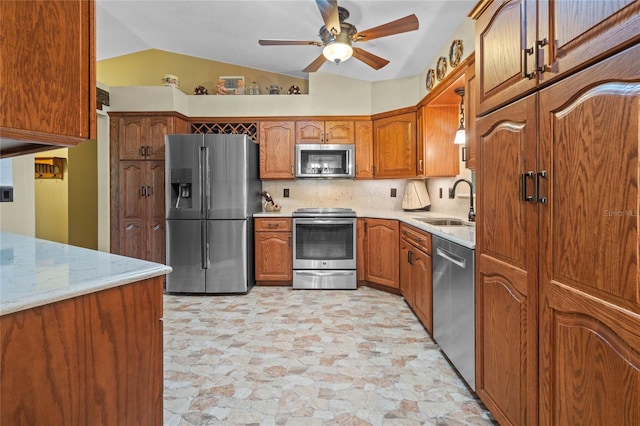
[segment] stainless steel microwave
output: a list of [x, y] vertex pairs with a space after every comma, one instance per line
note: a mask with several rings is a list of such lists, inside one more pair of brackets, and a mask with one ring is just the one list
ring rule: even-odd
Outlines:
[[296, 160], [296, 178], [355, 178], [354, 168], [354, 144], [295, 144]]

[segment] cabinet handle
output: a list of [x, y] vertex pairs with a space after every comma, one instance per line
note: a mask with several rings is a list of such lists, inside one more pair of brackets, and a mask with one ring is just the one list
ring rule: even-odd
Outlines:
[[376, 164], [372, 165], [372, 173], [374, 177], [376, 174], [376, 165], [374, 165]]
[[146, 186], [146, 197], [150, 197], [151, 194], [150, 189], [151, 189], [150, 186]]
[[145, 196], [145, 186], [141, 186], [140, 189], [140, 196], [144, 198]]
[[423, 170], [423, 161], [421, 158], [419, 161], [419, 171], [422, 172]]
[[468, 162], [467, 153], [467, 148], [468, 147], [464, 146], [462, 148], [462, 161], [466, 162], [467, 160]]
[[127, 225], [124, 229], [127, 231], [131, 231], [129, 230], [133, 229], [133, 226], [134, 225], [131, 224]]
[[536, 64], [542, 64], [537, 66], [535, 71], [541, 73], [542, 73], [546, 72], [548, 68], [547, 67], [545, 63], [544, 65], [544, 47], [548, 45], [549, 43], [547, 38], [543, 38], [542, 40], [538, 40], [536, 43], [538, 51]]
[[416, 241], [418, 244], [422, 244], [423, 243], [423, 239], [418, 237], [417, 237], [413, 239], [415, 240], [413, 241]]
[[530, 73], [528, 71], [528, 59], [527, 61], [528, 56], [530, 56], [534, 54], [534, 47], [532, 47], [524, 49], [523, 62], [523, 77], [530, 80], [534, 78], [535, 76], [535, 71], [534, 71]]
[[279, 224], [270, 223], [266, 226], [270, 229], [277, 229], [279, 226]]
[[291, 247], [292, 247], [292, 237], [290, 234], [288, 237], [288, 246]]
[[291, 166], [291, 175], [293, 176], [295, 173], [294, 166]]
[[157, 224], [153, 226], [152, 229], [152, 230], [156, 231], [161, 228], [160, 227], [160, 226], [161, 225]]
[[546, 178], [548, 173], [545, 170], [535, 173], [536, 177], [534, 183], [534, 190], [535, 202], [541, 203], [542, 204], [546, 204], [547, 202], [547, 198], [543, 196], [541, 197], [539, 194], [539, 179], [542, 178]]
[[150, 146], [146, 146], [145, 149], [145, 155], [146, 157], [150, 157], [151, 153], [151, 148]]
[[139, 149], [139, 155], [140, 157], [144, 157], [145, 155], [145, 150], [143, 146], [142, 145]]
[[[521, 189], [522, 193], [521, 194], [523, 203], [524, 202], [534, 202], [534, 196], [529, 196], [527, 193], [527, 179], [533, 179], [535, 174], [531, 171], [529, 171], [521, 174]], [[535, 195], [535, 191], [534, 189], [534, 193]]]

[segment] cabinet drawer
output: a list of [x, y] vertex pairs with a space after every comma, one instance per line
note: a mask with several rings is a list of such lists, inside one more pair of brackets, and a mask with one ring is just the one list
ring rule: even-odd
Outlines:
[[427, 233], [423, 231], [408, 225], [401, 224], [400, 230], [401, 238], [406, 241], [424, 250], [427, 254], [431, 254], [431, 234]]
[[291, 220], [290, 218], [255, 218], [255, 231], [291, 231], [292, 227]]

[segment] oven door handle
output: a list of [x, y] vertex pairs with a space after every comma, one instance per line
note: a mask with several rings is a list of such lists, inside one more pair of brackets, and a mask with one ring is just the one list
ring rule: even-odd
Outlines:
[[334, 225], [351, 224], [355, 223], [355, 218], [342, 219], [338, 218], [324, 219], [307, 219], [295, 218], [294, 221], [295, 224], [310, 225], [320, 224], [321, 225], [325, 224], [330, 225]]

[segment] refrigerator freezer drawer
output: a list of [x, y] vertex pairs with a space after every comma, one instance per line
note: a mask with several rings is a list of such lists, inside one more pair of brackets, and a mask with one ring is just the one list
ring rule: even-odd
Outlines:
[[205, 269], [203, 269], [203, 253], [201, 245], [201, 238], [204, 221], [199, 220], [167, 220], [166, 224], [167, 240], [166, 238], [167, 263], [174, 270], [166, 277], [166, 288], [168, 292], [203, 293], [205, 289]]

